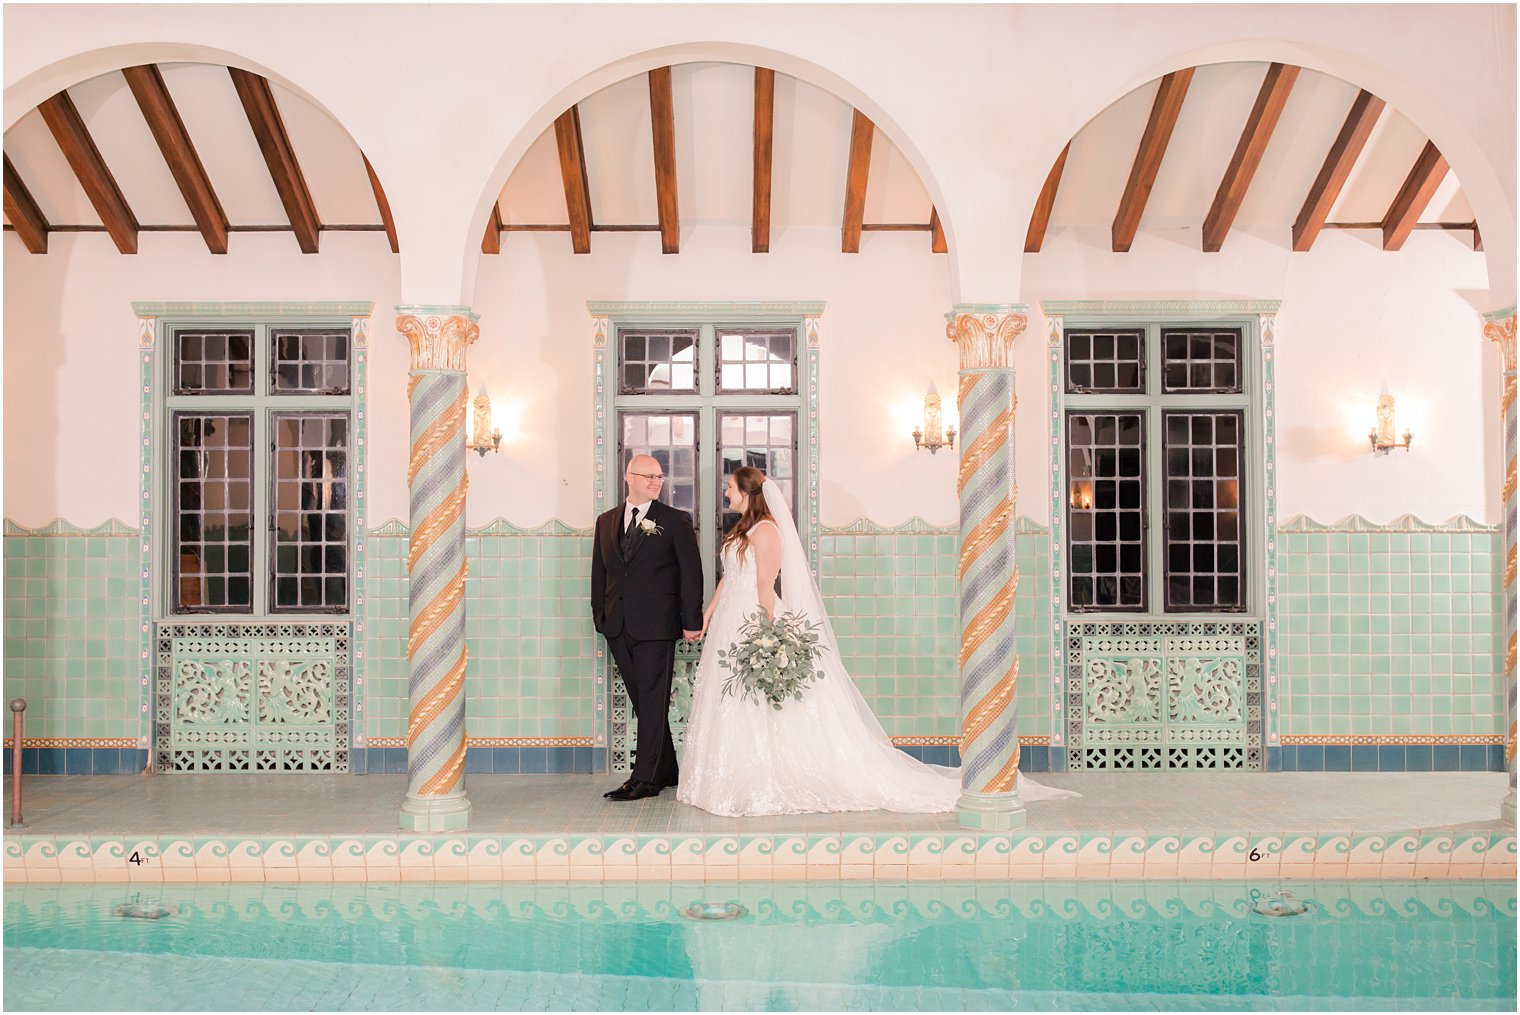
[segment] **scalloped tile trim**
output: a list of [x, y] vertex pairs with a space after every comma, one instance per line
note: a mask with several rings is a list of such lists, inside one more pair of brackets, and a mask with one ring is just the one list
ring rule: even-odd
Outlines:
[[1459, 514], [1439, 523], [1426, 522], [1411, 514], [1403, 514], [1383, 524], [1373, 522], [1359, 514], [1350, 514], [1334, 522], [1326, 523], [1319, 522], [1302, 513], [1287, 519], [1279, 524], [1278, 533], [1301, 532], [1366, 532], [1370, 533], [1393, 532], [1479, 532], [1498, 533], [1498, 525], [1485, 525], [1464, 514]]
[[[501, 516], [483, 526], [466, 529], [466, 536], [541, 536], [590, 537], [594, 534], [594, 528], [577, 529], [557, 519], [550, 519], [533, 528], [518, 527]], [[370, 536], [393, 537], [409, 535], [409, 526], [399, 519], [393, 518], [368, 531]]]
[[1358, 878], [1513, 879], [1517, 873], [1515, 832], [1442, 828], [1378, 833], [1295, 831], [1221, 831], [1200, 834], [1012, 832], [647, 835], [616, 833], [602, 835], [280, 836], [211, 836], [109, 837], [6, 835], [4, 876], [7, 883], [48, 882], [519, 880], [529, 881], [702, 880], [944, 880], [1133, 879]]
[[113, 517], [92, 528], [81, 527], [63, 518], [58, 518], [41, 527], [33, 528], [23, 526], [8, 518], [4, 520], [4, 535], [25, 537], [94, 536], [137, 536], [140, 530], [128, 525]]

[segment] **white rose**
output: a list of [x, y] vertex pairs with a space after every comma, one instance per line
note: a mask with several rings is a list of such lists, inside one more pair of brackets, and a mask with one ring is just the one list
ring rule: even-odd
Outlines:
[[759, 639], [758, 644], [762, 647], [767, 649], [771, 648], [776, 644], [776, 640], [773, 638], [768, 636]]
[[776, 661], [779, 666], [784, 668], [789, 665], [789, 658], [784, 649], [778, 653]]
[[644, 518], [639, 522], [639, 526], [642, 532], [647, 535], [656, 533], [658, 530], [658, 525], [652, 519]]

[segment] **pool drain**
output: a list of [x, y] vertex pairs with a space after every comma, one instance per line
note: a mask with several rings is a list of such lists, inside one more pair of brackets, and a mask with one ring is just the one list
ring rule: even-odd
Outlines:
[[1271, 917], [1282, 917], [1306, 915], [1309, 911], [1309, 906], [1306, 902], [1294, 898], [1290, 892], [1279, 892], [1276, 897], [1259, 899], [1253, 908], [1258, 914]]
[[680, 911], [683, 916], [691, 920], [710, 921], [722, 921], [735, 919], [748, 915], [748, 909], [736, 903], [693, 902]]
[[178, 911], [173, 907], [157, 903], [143, 903], [131, 902], [119, 904], [115, 909], [115, 916], [126, 918], [150, 920], [156, 920], [175, 915]]

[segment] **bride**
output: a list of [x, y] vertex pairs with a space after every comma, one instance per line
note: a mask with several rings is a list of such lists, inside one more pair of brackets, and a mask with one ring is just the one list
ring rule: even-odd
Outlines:
[[[724, 537], [722, 548], [723, 577], [704, 615], [705, 646], [697, 668], [677, 799], [722, 816], [742, 816], [883, 809], [900, 812], [951, 812], [961, 792], [960, 769], [922, 764], [893, 745], [845, 669], [785, 498], [776, 483], [748, 465], [733, 472], [726, 492], [728, 505], [741, 516]], [[772, 618], [791, 611], [820, 626], [824, 651], [818, 663], [825, 676], [807, 686], [800, 701], [788, 701], [780, 710], [722, 691], [728, 675], [717, 654], [738, 640], [740, 627], [761, 608]], [[1023, 801], [1077, 795], [1038, 785], [1021, 775], [1017, 785]], [[779, 571], [781, 596], [774, 591]]]

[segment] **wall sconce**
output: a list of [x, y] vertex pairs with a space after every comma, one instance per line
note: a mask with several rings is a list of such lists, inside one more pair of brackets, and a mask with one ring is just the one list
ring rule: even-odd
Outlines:
[[1412, 442], [1412, 432], [1406, 427], [1402, 434], [1402, 440], [1396, 440], [1394, 436], [1394, 399], [1392, 395], [1382, 394], [1377, 402], [1377, 425], [1368, 432], [1369, 443], [1374, 455], [1386, 455], [1390, 450], [1401, 447], [1408, 451]]
[[917, 451], [927, 449], [933, 454], [942, 447], [954, 448], [956, 429], [954, 425], [947, 428], [943, 428], [941, 399], [935, 385], [931, 381], [924, 400], [924, 419], [921, 427], [915, 427], [912, 433]]
[[493, 412], [490, 397], [484, 385], [473, 401], [473, 411], [466, 438], [466, 448], [476, 451], [482, 458], [489, 452], [499, 452], [502, 440], [502, 431], [493, 425]]

